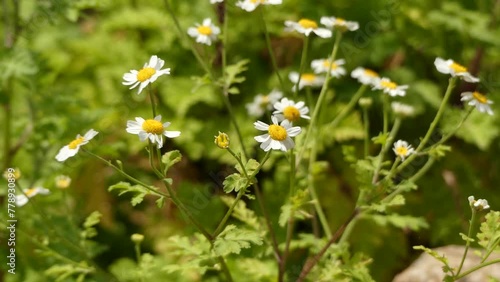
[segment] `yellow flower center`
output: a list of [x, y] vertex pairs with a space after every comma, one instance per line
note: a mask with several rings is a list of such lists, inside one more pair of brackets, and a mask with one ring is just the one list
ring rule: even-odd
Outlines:
[[151, 78], [156, 72], [155, 68], [147, 67], [140, 70], [139, 71], [137, 75], [137, 80], [141, 82], [143, 82]]
[[450, 67], [452, 68], [455, 73], [460, 73], [467, 72], [467, 68], [466, 68], [463, 66], [454, 62], [453, 62]]
[[163, 133], [164, 132], [164, 128], [162, 123], [156, 120], [152, 119], [148, 119], [147, 121], [146, 119], [142, 125], [142, 129], [148, 133], [156, 134], [159, 135]]
[[375, 71], [368, 69], [364, 69], [364, 74], [367, 76], [374, 77], [378, 77], [378, 75]]
[[31, 197], [35, 194], [36, 194], [37, 189], [35, 188], [31, 188], [25, 191], [26, 196]]
[[401, 146], [402, 147], [397, 147], [396, 150], [397, 155], [400, 156], [406, 156], [408, 153], [408, 148]]
[[292, 106], [288, 106], [283, 110], [283, 114], [286, 119], [292, 122], [295, 122], [299, 120], [301, 116], [300, 112], [299, 111], [296, 107]]
[[301, 75], [301, 80], [302, 80], [306, 82], [311, 83], [315, 80], [316, 76], [314, 74], [310, 73], [306, 73]]
[[323, 66], [327, 68], [330, 67], [331, 70], [334, 70], [339, 66], [333, 62], [332, 61], [331, 65], [329, 60], [324, 60], [323, 62]]
[[273, 124], [269, 126], [268, 131], [269, 134], [272, 139], [275, 140], [282, 141], [286, 139], [287, 135], [286, 129], [283, 126]]
[[387, 81], [381, 81], [381, 86], [385, 88], [391, 89], [395, 89], [397, 88], [397, 84], [393, 83], [395, 82]]
[[198, 33], [203, 35], [207, 35], [207, 36], [212, 34], [212, 30], [210, 26], [199, 26], [197, 29]]
[[75, 149], [84, 141], [84, 137], [82, 136], [81, 136], [76, 139], [72, 141], [68, 144], [69, 149], [75, 150], [73, 149]]
[[299, 20], [298, 24], [304, 28], [306, 28], [317, 29], [318, 27], [317, 23], [315, 21], [307, 19], [303, 19]]
[[335, 23], [335, 25], [340, 25], [340, 26], [344, 25], [346, 21], [342, 18], [336, 18]]
[[487, 100], [486, 96], [480, 93], [475, 91], [472, 95], [474, 99], [478, 101], [479, 103], [483, 104], [487, 104]]

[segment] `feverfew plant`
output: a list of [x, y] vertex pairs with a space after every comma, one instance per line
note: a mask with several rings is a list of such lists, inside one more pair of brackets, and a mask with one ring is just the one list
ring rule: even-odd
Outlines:
[[[61, 89], [62, 93], [81, 91], [82, 101], [59, 95], [53, 109], [68, 120], [42, 119], [40, 133], [21, 156], [39, 153], [21, 174], [19, 168], [8, 170], [9, 182], [18, 182], [16, 193], [6, 196], [25, 217], [18, 233], [25, 245], [23, 266], [37, 260], [21, 277], [40, 273], [49, 281], [375, 281], [379, 257], [370, 252], [389, 238], [433, 228], [420, 211], [404, 208], [410, 201], [418, 201], [419, 190], [441, 189], [428, 184], [426, 176], [446, 175], [447, 171], [435, 163], [448, 158], [460, 130], [471, 130], [476, 121], [495, 117], [494, 90], [487, 94], [474, 67], [469, 68], [451, 59], [441, 59], [436, 48], [415, 60], [410, 53], [400, 53], [386, 60], [372, 58], [389, 53], [374, 42], [349, 54], [348, 49], [368, 27], [364, 18], [349, 20], [336, 16], [321, 16], [319, 22], [304, 15], [291, 13], [285, 0], [204, 0], [199, 8], [187, 2], [164, 1], [161, 13], [155, 3], [146, 3], [129, 14], [141, 13], [141, 17], [117, 18], [101, 26], [75, 21], [92, 15], [74, 5], [65, 13], [70, 17], [77, 11], [82, 14], [73, 19], [84, 32], [113, 30], [113, 46], [100, 55], [108, 61], [127, 55], [110, 69], [91, 63], [98, 79], [82, 82], [76, 89]], [[456, 206], [467, 206], [471, 213], [468, 234], [460, 233], [465, 245], [461, 264], [455, 265], [428, 247], [414, 246], [441, 261], [446, 281], [456, 281], [486, 266], [500, 261], [490, 255], [500, 247], [500, 212], [494, 211], [496, 201], [469, 197], [457, 201]], [[49, 62], [47, 66], [75, 62], [77, 74], [88, 62], [77, 57], [85, 50], [74, 46], [72, 50]], [[480, 248], [481, 262], [469, 269], [464, 262], [472, 246]], [[105, 94], [116, 93], [114, 103], [96, 110], [86, 98], [95, 87], [100, 107], [113, 100]], [[11, 93], [28, 79], [2, 80], [2, 93]], [[5, 141], [9, 167], [19, 149], [7, 136]], [[432, 80], [411, 71], [413, 62], [432, 74]], [[358, 240], [367, 240], [366, 233], [374, 240], [361, 243], [374, 246], [362, 252]], [[239, 31], [248, 20], [253, 28], [243, 36]], [[12, 116], [5, 117], [7, 130], [12, 130]], [[121, 44], [124, 38], [135, 38], [137, 44]], [[95, 203], [85, 203], [83, 195], [95, 197]], [[10, 64], [1, 62], [7, 77]], [[51, 83], [48, 78], [29, 87]], [[28, 77], [30, 68], [16, 71]], [[113, 260], [109, 266], [101, 263], [103, 258]], [[115, 242], [124, 254], [114, 253]], [[54, 71], [51, 78], [68, 75]], [[35, 102], [30, 103], [27, 113], [37, 107]], [[134, 215], [121, 223], [122, 214]], [[129, 55], [128, 48], [141, 49]], [[278, 11], [271, 18], [267, 10]], [[442, 131], [445, 121], [452, 124]], [[12, 95], [5, 102], [10, 108]], [[164, 37], [151, 30], [169, 34]], [[444, 179], [456, 186], [458, 181]], [[30, 61], [21, 55], [20, 62]]]

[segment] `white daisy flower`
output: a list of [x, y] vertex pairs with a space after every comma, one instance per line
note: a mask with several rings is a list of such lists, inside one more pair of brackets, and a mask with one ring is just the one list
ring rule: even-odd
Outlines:
[[89, 131], [82, 136], [79, 133], [76, 138], [67, 145], [60, 149], [58, 153], [55, 157], [57, 161], [62, 162], [71, 157], [72, 157], [78, 153], [80, 146], [87, 144], [88, 142], [98, 134], [98, 132], [92, 129], [89, 130]]
[[210, 0], [210, 3], [213, 4], [217, 3], [221, 3], [224, 1], [222, 0]]
[[262, 131], [267, 131], [268, 133], [253, 137], [256, 141], [261, 143], [260, 148], [267, 152], [271, 149], [275, 150], [279, 150], [286, 151], [293, 148], [295, 144], [291, 138], [297, 136], [301, 131], [301, 127], [292, 127], [292, 124], [288, 120], [284, 120], [278, 125], [278, 119], [274, 116], [271, 117], [273, 124], [269, 125], [263, 122], [258, 121], [254, 123], [255, 128]]
[[401, 140], [396, 141], [394, 144], [393, 150], [397, 157], [399, 157], [404, 161], [406, 157], [414, 153], [415, 152], [411, 145], [408, 144], [408, 142]]
[[304, 34], [307, 36], [309, 36], [311, 32], [314, 33], [320, 37], [325, 38], [329, 38], [332, 36], [332, 32], [328, 29], [324, 28], [319, 28], [317, 23], [315, 21], [308, 19], [303, 18], [297, 22], [291, 21], [285, 21], [286, 31], [296, 31], [300, 33]]
[[210, 46], [212, 43], [212, 41], [215, 41], [220, 33], [220, 28], [216, 26], [212, 23], [210, 18], [205, 18], [207, 19], [204, 19], [201, 25], [197, 23], [196, 22], [196, 27], [190, 27], [187, 32], [191, 37], [196, 38], [196, 42], [208, 45]]
[[139, 90], [137, 94], [140, 94], [145, 87], [149, 84], [155, 82], [158, 77], [165, 74], [170, 74], [170, 68], [162, 69], [164, 65], [164, 61], [155, 55], [150, 58], [149, 62], [145, 63], [143, 68], [138, 71], [136, 70], [131, 70], [130, 72], [123, 75], [123, 85], [131, 85], [129, 89], [132, 89], [139, 85]]
[[69, 176], [63, 175], [57, 175], [55, 179], [55, 186], [60, 189], [65, 189], [69, 187], [71, 183], [71, 179]]
[[355, 68], [351, 73], [351, 77], [356, 79], [361, 83], [365, 85], [369, 85], [373, 86], [379, 80], [379, 76], [375, 71], [368, 69], [360, 67]]
[[444, 74], [449, 74], [452, 76], [457, 76], [468, 82], [474, 83], [479, 82], [479, 78], [477, 78], [471, 75], [467, 70], [467, 68], [457, 63], [450, 59], [447, 60], [437, 57], [434, 62], [436, 69], [440, 72]]
[[320, 59], [316, 60], [311, 61], [311, 67], [314, 71], [317, 74], [321, 73], [325, 73], [329, 71], [331, 76], [334, 77], [338, 78], [346, 74], [346, 70], [341, 66], [345, 64], [345, 60], [343, 59], [336, 60], [332, 63], [330, 63], [330, 59]]
[[287, 119], [290, 123], [297, 122], [300, 118], [309, 119], [311, 118], [307, 114], [309, 113], [309, 109], [302, 100], [295, 104], [295, 102], [284, 97], [282, 100], [274, 104], [274, 108], [277, 110], [272, 113], [279, 119], [277, 120], [281, 121]]
[[237, 6], [244, 10], [248, 12], [254, 11], [259, 5], [278, 5], [282, 4], [282, 0], [244, 0], [236, 3], [236, 7]]
[[468, 198], [470, 206], [476, 210], [479, 211], [487, 209], [491, 208], [490, 207], [487, 200], [483, 199], [481, 199], [475, 200], [475, 197], [473, 196], [469, 196]]
[[345, 19], [336, 17], [322, 17], [320, 20], [321, 24], [322, 24], [331, 29], [335, 29], [336, 28], [343, 32], [348, 30], [350, 31], [354, 31], [360, 28], [358, 22], [350, 21], [346, 21]]
[[461, 97], [461, 101], [468, 101], [467, 105], [475, 106], [478, 111], [484, 113], [489, 113], [487, 114], [492, 115], [494, 114], [490, 106], [490, 104], [494, 104], [493, 103], [492, 101], [487, 99], [485, 95], [480, 93], [476, 91], [472, 92], [465, 92], [461, 94], [462, 98]]
[[272, 90], [268, 95], [265, 95], [259, 94], [255, 96], [253, 102], [246, 104], [245, 106], [249, 115], [253, 116], [258, 117], [262, 116], [265, 112], [267, 110], [272, 110], [273, 108], [273, 104], [277, 102], [283, 95], [284, 94], [280, 91], [276, 90]]
[[157, 115], [154, 119], [148, 119], [146, 120], [140, 117], [136, 117], [134, 122], [131, 120], [127, 121], [127, 125], [126, 132], [133, 134], [138, 134], [140, 141], [144, 141], [148, 139], [154, 144], [157, 144], [157, 148], [162, 148], [163, 144], [163, 136], [170, 138], [174, 138], [180, 136], [180, 131], [168, 131], [164, 129], [169, 126], [171, 122], [161, 123], [161, 115]]
[[383, 92], [388, 94], [391, 96], [405, 96], [406, 94], [406, 90], [408, 87], [408, 85], [402, 85], [400, 86], [390, 80], [391, 79], [385, 78], [384, 78], [377, 80], [377, 82], [373, 85], [373, 89], [379, 90], [383, 90]]
[[[326, 78], [322, 76], [318, 76], [312, 73], [305, 73], [300, 76], [299, 90], [300, 90], [306, 86], [317, 87], [321, 87], [324, 83]], [[290, 72], [289, 77], [290, 81], [295, 85], [292, 87], [292, 91], [295, 91], [295, 88], [299, 79], [299, 73], [295, 72]]]
[[27, 189], [23, 189], [24, 194], [16, 195], [16, 206], [20, 207], [25, 205], [29, 200], [29, 198], [31, 198], [39, 194], [45, 195], [50, 193], [50, 190], [47, 189], [42, 187], [35, 187], [33, 188]]
[[391, 105], [391, 107], [394, 113], [399, 116], [404, 117], [409, 117], [414, 115], [415, 113], [415, 109], [413, 106], [405, 104], [398, 102], [392, 102]]

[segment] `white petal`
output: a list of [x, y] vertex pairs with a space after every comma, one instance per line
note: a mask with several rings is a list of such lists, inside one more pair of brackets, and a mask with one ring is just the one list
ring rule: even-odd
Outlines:
[[181, 132], [179, 131], [164, 131], [163, 135], [164, 135], [169, 138], [174, 138], [180, 136]]

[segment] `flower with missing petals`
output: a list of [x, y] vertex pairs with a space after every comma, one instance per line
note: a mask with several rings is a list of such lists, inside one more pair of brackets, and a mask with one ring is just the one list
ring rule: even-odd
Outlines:
[[55, 157], [57, 161], [62, 162], [78, 153], [80, 147], [86, 144], [99, 133], [91, 128], [89, 131], [82, 136], [79, 133], [76, 138], [67, 145], [60, 149], [59, 153]]
[[396, 141], [394, 144], [393, 150], [397, 157], [400, 157], [403, 162], [405, 159], [405, 158], [414, 153], [414, 150], [411, 145], [408, 144], [408, 142], [401, 140]]
[[260, 5], [278, 5], [282, 4], [282, 0], [244, 0], [236, 3], [236, 7], [237, 6], [244, 10], [248, 12], [252, 12], [253, 11]]
[[315, 87], [321, 87], [325, 81], [325, 77], [316, 75], [312, 73], [305, 73], [300, 76], [300, 83], [299, 80], [299, 74], [296, 72], [290, 72], [289, 77], [290, 81], [295, 85], [292, 87], [292, 91], [295, 91], [297, 83], [299, 82], [298, 86], [300, 90], [306, 86]]
[[322, 24], [331, 29], [338, 29], [343, 32], [347, 31], [354, 31], [360, 28], [358, 22], [350, 21], [346, 21], [345, 19], [336, 17], [322, 17], [320, 20], [321, 24]]
[[171, 122], [161, 123], [161, 115], [157, 115], [154, 119], [148, 119], [146, 120], [140, 117], [136, 117], [135, 121], [127, 120], [127, 125], [126, 132], [133, 134], [138, 134], [140, 141], [144, 141], [149, 139], [152, 144], [157, 144], [157, 148], [162, 148], [163, 144], [163, 136], [170, 138], [174, 138], [180, 136], [181, 132], [179, 131], [167, 131], [166, 129], [170, 124]]
[[408, 87], [408, 85], [402, 85], [400, 86], [390, 80], [391, 79], [385, 78], [381, 78], [383, 79], [378, 80], [373, 87], [373, 89], [381, 90], [385, 93], [390, 95], [391, 96], [405, 96], [406, 94], [406, 90]]
[[291, 137], [297, 136], [301, 131], [301, 127], [292, 127], [291, 123], [286, 119], [279, 123], [278, 124], [278, 119], [274, 116], [271, 117], [273, 124], [269, 125], [263, 122], [259, 121], [254, 123], [255, 128], [262, 131], [267, 131], [267, 133], [262, 135], [256, 136], [254, 138], [256, 141], [261, 143], [260, 148], [267, 152], [272, 149], [277, 150], [286, 151], [293, 148], [295, 144]]
[[345, 59], [334, 60], [331, 64], [330, 59], [319, 59], [317, 60], [313, 60], [311, 63], [311, 67], [314, 71], [317, 74], [321, 73], [325, 73], [329, 71], [331, 76], [334, 77], [338, 78], [346, 74], [346, 70], [341, 66], [345, 64]]
[[212, 23], [210, 18], [205, 18], [201, 25], [196, 23], [196, 27], [191, 27], [188, 29], [188, 33], [191, 37], [196, 38], [196, 42], [211, 46], [213, 40], [214, 41], [215, 41], [220, 33], [220, 28], [216, 26]]
[[16, 198], [16, 206], [20, 207], [26, 205], [24, 204], [28, 203], [29, 199], [39, 194], [44, 195], [49, 194], [50, 190], [47, 189], [42, 187], [33, 187], [35, 188], [25, 189], [23, 190], [24, 194], [17, 195]]
[[138, 71], [136, 70], [131, 70], [130, 72], [123, 75], [123, 85], [131, 85], [129, 89], [132, 89], [139, 85], [139, 89], [137, 94], [140, 94], [145, 87], [149, 84], [155, 82], [158, 77], [165, 74], [170, 74], [170, 68], [162, 69], [164, 65], [164, 60], [160, 59], [155, 55], [150, 58], [149, 62], [145, 63], [144, 67]]
[[450, 59], [446, 60], [443, 59], [438, 57], [439, 58], [436, 58], [434, 62], [436, 69], [440, 72], [444, 74], [449, 74], [454, 77], [455, 76], [459, 77], [468, 82], [474, 83], [479, 82], [479, 78], [477, 78], [471, 75], [467, 70], [467, 68], [457, 63]]
[[356, 79], [361, 83], [365, 85], [369, 85], [374, 86], [377, 82], [379, 80], [379, 76], [375, 71], [368, 69], [360, 67], [355, 68], [351, 73], [351, 77]]
[[277, 110], [272, 113], [278, 118], [279, 121], [285, 120], [285, 119], [292, 123], [297, 122], [300, 118], [309, 119], [311, 118], [306, 114], [310, 113], [308, 108], [303, 101], [295, 102], [284, 97], [282, 100], [274, 104], [274, 108]]
[[230, 142], [229, 136], [225, 133], [219, 131], [219, 134], [216, 136], [214, 136], [215, 138], [214, 142], [218, 147], [222, 149], [226, 149], [229, 148]]
[[487, 200], [483, 199], [481, 199], [475, 200], [475, 197], [473, 196], [469, 196], [468, 199], [470, 206], [477, 211], [486, 210], [484, 209], [489, 209], [490, 207]]
[[303, 18], [297, 22], [291, 21], [285, 21], [286, 31], [296, 31], [305, 35], [308, 36], [312, 33], [313, 33], [323, 38], [329, 38], [332, 36], [332, 32], [329, 30], [325, 28], [320, 28], [316, 22], [312, 20]]
[[461, 101], [466, 101], [468, 105], [473, 106], [475, 106], [478, 111], [484, 113], [489, 113], [487, 114], [492, 115], [494, 114], [490, 106], [490, 104], [494, 104], [493, 103], [492, 101], [487, 99], [485, 95], [476, 91], [472, 92], [465, 92], [461, 94]]

